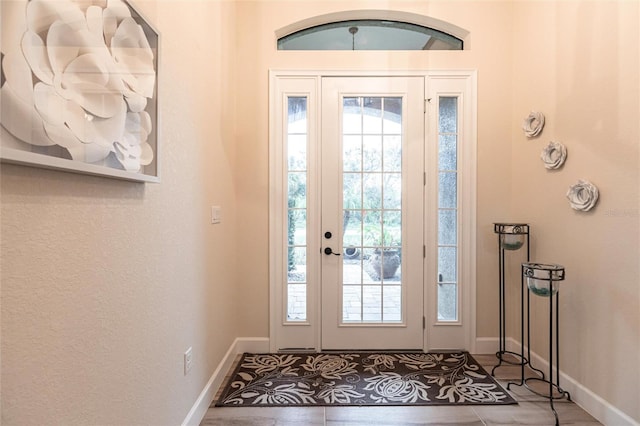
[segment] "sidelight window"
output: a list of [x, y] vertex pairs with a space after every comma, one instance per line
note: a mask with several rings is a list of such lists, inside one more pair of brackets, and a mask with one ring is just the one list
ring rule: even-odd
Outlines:
[[307, 158], [307, 141], [308, 137], [307, 112], [308, 97], [288, 97], [286, 140], [287, 162], [287, 191], [288, 195], [287, 212], [287, 321], [307, 321], [307, 264], [306, 260], [307, 250], [307, 183], [308, 179]]
[[438, 316], [438, 321], [458, 321], [458, 316], [458, 237], [457, 233], [458, 225], [458, 157], [457, 153], [458, 135], [458, 124], [457, 97], [439, 97], [438, 108], [438, 253], [438, 274], [437, 278]]

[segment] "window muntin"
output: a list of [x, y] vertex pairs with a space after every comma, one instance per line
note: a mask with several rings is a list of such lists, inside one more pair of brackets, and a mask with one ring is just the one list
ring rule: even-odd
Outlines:
[[348, 20], [346, 21], [334, 22], [307, 28], [279, 38], [277, 45], [278, 50], [463, 50], [463, 40], [435, 29], [412, 23], [387, 20]]

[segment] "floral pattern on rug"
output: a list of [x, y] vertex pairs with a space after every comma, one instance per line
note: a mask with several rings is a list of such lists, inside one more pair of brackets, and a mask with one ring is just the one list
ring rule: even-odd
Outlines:
[[244, 354], [236, 370], [217, 401], [216, 406], [284, 406], [377, 405], [517, 404], [515, 400], [466, 352], [451, 353], [366, 353]]

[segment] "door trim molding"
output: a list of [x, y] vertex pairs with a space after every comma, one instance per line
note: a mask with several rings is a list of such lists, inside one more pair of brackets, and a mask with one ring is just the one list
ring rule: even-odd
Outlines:
[[[280, 144], [274, 116], [279, 80], [295, 78], [314, 80], [316, 89], [323, 77], [365, 77], [372, 76], [377, 77], [418, 76], [425, 78], [427, 88], [429, 78], [449, 78], [466, 80], [470, 91], [470, 111], [469, 147], [465, 160], [468, 170], [465, 174], [461, 202], [465, 204], [461, 219], [468, 229], [463, 231], [461, 261], [466, 267], [461, 269], [461, 278], [469, 283], [462, 298], [461, 310], [463, 320], [467, 322], [465, 333], [466, 349], [472, 352], [476, 349], [476, 284], [477, 180], [477, 71], [472, 69], [420, 71], [358, 70], [309, 70], [269, 69], [269, 272], [269, 317], [270, 349], [273, 353], [280, 348], [279, 332], [282, 328], [282, 313], [283, 269], [279, 262], [283, 253], [277, 236], [282, 234], [282, 224], [277, 221], [283, 215], [282, 198], [287, 195], [282, 193], [282, 166], [280, 153], [276, 150]], [[310, 291], [314, 298], [310, 304], [309, 320], [313, 330], [313, 339], [316, 349], [320, 348], [319, 316], [320, 306], [319, 288]], [[318, 95], [312, 102], [317, 112], [314, 117], [310, 117], [316, 129], [320, 130], [320, 100]], [[424, 339], [426, 343], [424, 350], [428, 350], [428, 339]]]
[[[308, 289], [307, 298], [311, 300], [307, 305], [307, 320], [299, 323], [287, 322], [283, 301], [285, 293], [287, 272], [281, 260], [287, 256], [282, 240], [286, 226], [287, 196], [285, 184], [287, 179], [285, 170], [286, 154], [282, 141], [285, 124], [283, 114], [284, 105], [282, 95], [306, 96], [308, 100], [309, 145], [319, 145], [314, 141], [319, 135], [319, 98], [318, 94], [319, 78], [317, 74], [308, 73], [304, 74], [298, 73], [278, 74], [270, 71], [269, 90], [269, 315], [270, 351], [275, 352], [281, 349], [310, 349], [310, 344], [316, 349], [320, 347], [319, 322], [320, 297], [319, 293], [319, 267], [308, 263], [307, 280], [318, 284]], [[317, 179], [317, 164], [307, 163], [309, 183], [313, 188], [318, 185], [311, 180]], [[307, 232], [307, 246], [318, 246], [318, 232]], [[304, 347], [291, 345], [283, 335], [294, 335], [296, 341], [305, 340]], [[308, 205], [310, 209], [315, 208], [319, 202], [316, 194], [308, 194]], [[280, 113], [278, 107], [283, 108]]]
[[[473, 70], [459, 71], [432, 71], [425, 73], [427, 98], [435, 97], [434, 87], [438, 87], [437, 80], [443, 80], [444, 89], [440, 86], [443, 94], [454, 94], [462, 98], [461, 109], [462, 113], [461, 134], [465, 143], [459, 145], [458, 169], [459, 219], [459, 246], [458, 287], [461, 292], [459, 299], [460, 314], [458, 321], [450, 323], [438, 322], [433, 318], [429, 318], [430, 313], [427, 308], [437, 296], [436, 291], [429, 288], [429, 277], [425, 275], [425, 317], [434, 322], [426, 327], [425, 351], [436, 349], [460, 349], [456, 346], [442, 345], [442, 340], [464, 342], [465, 349], [473, 353], [476, 348], [476, 312], [477, 206], [477, 72]], [[437, 218], [433, 212], [425, 208], [425, 218], [432, 223], [425, 223], [425, 232], [436, 232]], [[437, 131], [435, 121], [436, 115], [432, 109], [426, 123], [433, 126], [427, 132], [427, 138], [437, 138]], [[427, 263], [425, 273], [433, 269], [433, 265], [429, 269], [429, 247], [427, 247]], [[429, 171], [428, 158], [425, 158], [425, 169]], [[427, 187], [427, 191], [435, 191], [435, 187]], [[427, 199], [433, 199], [433, 194], [427, 194]], [[447, 334], [456, 338], [446, 338]]]

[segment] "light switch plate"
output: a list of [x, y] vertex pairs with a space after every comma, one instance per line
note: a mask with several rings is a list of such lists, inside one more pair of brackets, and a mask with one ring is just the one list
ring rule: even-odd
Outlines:
[[212, 206], [211, 211], [211, 223], [213, 224], [217, 224], [221, 223], [221, 207], [219, 206]]
[[193, 359], [192, 350], [192, 346], [191, 348], [190, 346], [184, 354], [184, 375], [186, 376], [191, 369], [192, 367]]

